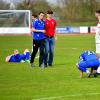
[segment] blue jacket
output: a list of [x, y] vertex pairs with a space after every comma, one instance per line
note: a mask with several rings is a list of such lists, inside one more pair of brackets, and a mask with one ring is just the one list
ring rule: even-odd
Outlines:
[[[43, 21], [39, 21], [41, 20], [37, 19], [32, 23], [32, 27], [36, 29], [37, 30], [44, 30], [45, 24], [45, 22]], [[44, 33], [42, 32], [33, 32], [33, 39], [36, 40], [41, 40], [45, 38]]]

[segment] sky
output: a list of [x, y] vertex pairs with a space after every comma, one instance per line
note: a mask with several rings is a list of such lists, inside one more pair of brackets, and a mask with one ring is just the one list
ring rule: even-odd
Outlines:
[[57, 4], [57, 0], [46, 0], [49, 2], [55, 4]]

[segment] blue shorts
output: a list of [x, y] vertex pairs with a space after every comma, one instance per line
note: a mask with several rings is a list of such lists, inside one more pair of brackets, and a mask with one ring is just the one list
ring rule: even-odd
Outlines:
[[97, 59], [92, 59], [94, 60], [83, 61], [79, 62], [78, 66], [79, 64], [79, 69], [84, 72], [86, 72], [86, 68], [93, 68], [94, 70], [98, 70], [97, 69], [99, 65], [99, 60]]

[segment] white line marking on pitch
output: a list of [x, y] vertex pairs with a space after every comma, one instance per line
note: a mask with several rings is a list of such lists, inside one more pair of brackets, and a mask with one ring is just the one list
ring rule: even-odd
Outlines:
[[47, 100], [58, 99], [68, 97], [73, 97], [86, 96], [99, 95], [100, 95], [100, 93], [87, 93], [85, 94], [77, 94], [69, 95], [61, 96], [49, 97], [42, 98], [34, 99], [31, 100]]

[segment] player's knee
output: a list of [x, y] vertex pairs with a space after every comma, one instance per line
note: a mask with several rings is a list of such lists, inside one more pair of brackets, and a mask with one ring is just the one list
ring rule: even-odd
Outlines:
[[24, 51], [25, 53], [30, 51], [28, 50], [30, 49], [25, 49]]

